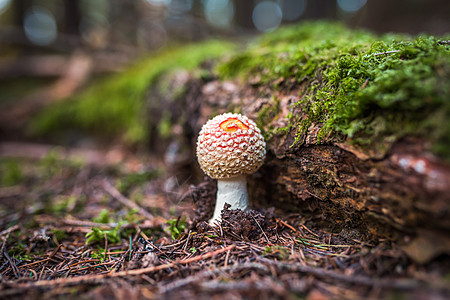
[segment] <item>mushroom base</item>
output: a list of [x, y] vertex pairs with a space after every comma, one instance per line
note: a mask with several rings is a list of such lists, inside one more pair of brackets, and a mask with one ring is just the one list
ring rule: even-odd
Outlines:
[[247, 210], [248, 206], [248, 198], [246, 180], [245, 175], [240, 176], [226, 179], [222, 179], [218, 180], [218, 186], [215, 209], [212, 219], [211, 218], [209, 222], [212, 226], [216, 221], [220, 222], [221, 216], [221, 212], [224, 207], [225, 203], [227, 203], [231, 205], [230, 209], [234, 210], [236, 209]]

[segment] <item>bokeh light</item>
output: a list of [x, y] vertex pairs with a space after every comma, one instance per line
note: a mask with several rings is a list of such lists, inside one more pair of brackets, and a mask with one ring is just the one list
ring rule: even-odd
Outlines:
[[30, 41], [37, 45], [43, 46], [48, 45], [52, 43], [56, 40], [58, 32], [56, 21], [54, 15], [47, 9], [43, 7], [39, 6], [33, 6], [26, 12], [24, 20], [24, 30], [27, 37]]
[[171, 0], [146, 0], [144, 1], [151, 5], [158, 6], [169, 6], [171, 4]]
[[0, 14], [1, 14], [7, 10], [8, 9], [11, 2], [11, 0], [0, 0]]
[[228, 0], [203, 0], [204, 7], [204, 11], [205, 17], [207, 22], [214, 26], [219, 27], [225, 28], [230, 26], [234, 16], [234, 6], [232, 2]]
[[108, 34], [110, 27], [110, 23], [108, 19], [108, 14], [110, 9], [109, 2], [105, 0], [82, 0], [80, 3], [80, 7], [82, 11], [82, 17], [80, 23], [80, 33], [82, 38], [90, 45], [96, 47], [100, 47], [104, 46], [107, 42]]
[[107, 42], [108, 32], [110, 24], [108, 20], [104, 14], [99, 13], [95, 12], [91, 12], [91, 13], [84, 15], [80, 23], [80, 29], [81, 37], [92, 46], [96, 47], [100, 47], [104, 46]]
[[276, 3], [268, 1], [259, 2], [255, 7], [253, 11], [252, 16], [253, 23], [258, 30], [264, 32], [271, 31], [277, 28], [281, 24], [282, 16], [282, 11], [279, 5]]
[[290, 21], [294, 21], [300, 18], [303, 13], [305, 12], [307, 5], [307, 0], [283, 0], [281, 2], [282, 16], [283, 20]]
[[350, 13], [354, 13], [356, 12], [366, 5], [367, 0], [337, 0], [338, 7], [345, 12]]

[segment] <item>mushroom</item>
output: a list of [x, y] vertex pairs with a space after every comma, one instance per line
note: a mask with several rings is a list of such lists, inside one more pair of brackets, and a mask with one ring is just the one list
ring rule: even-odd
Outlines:
[[210, 224], [220, 220], [221, 211], [226, 203], [231, 205], [230, 209], [237, 209], [246, 210], [248, 207], [248, 198], [245, 175], [253, 173], [260, 168], [264, 161], [266, 152], [265, 147], [265, 142], [260, 130], [253, 121], [242, 115], [233, 113], [226, 113], [217, 116], [207, 122], [201, 129], [197, 142], [197, 159], [202, 170], [210, 177], [218, 180], [218, 186], [215, 209]]

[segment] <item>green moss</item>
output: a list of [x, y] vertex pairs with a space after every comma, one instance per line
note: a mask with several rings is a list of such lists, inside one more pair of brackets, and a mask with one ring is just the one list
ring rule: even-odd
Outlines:
[[21, 242], [16, 242], [18, 243], [14, 243], [8, 250], [8, 255], [11, 257], [13, 257], [19, 260], [27, 261], [31, 261], [32, 260], [30, 254], [27, 254], [27, 245]]
[[67, 213], [68, 209], [73, 208], [76, 206], [78, 199], [77, 197], [72, 195], [68, 196], [60, 195], [61, 196], [54, 197], [49, 203], [45, 210], [55, 214]]
[[266, 246], [263, 252], [263, 256], [269, 256], [277, 258], [279, 260], [285, 260], [289, 258], [290, 254], [290, 250], [287, 248], [280, 245], [275, 245], [273, 246]]
[[275, 128], [272, 126], [266, 126], [281, 112], [280, 101], [275, 96], [270, 103], [264, 104], [260, 110], [257, 117], [255, 121], [258, 127], [261, 128], [263, 136], [266, 141], [270, 139], [274, 133]]
[[352, 31], [337, 23], [318, 22], [314, 23], [305, 23], [301, 26], [293, 26], [284, 28], [262, 36], [253, 43], [249, 45], [247, 49], [235, 54], [225, 63], [218, 65], [217, 70], [221, 76], [226, 78], [240, 76], [248, 78], [258, 75], [261, 84], [267, 84], [282, 78], [295, 78], [300, 81], [315, 74], [318, 67], [322, 67], [333, 60], [334, 56], [349, 50], [355, 52], [352, 48], [356, 48], [360, 45], [375, 38], [372, 34], [361, 31]]
[[207, 41], [202, 43], [162, 50], [161, 52], [140, 60], [134, 66], [119, 74], [95, 81], [89, 88], [65, 102], [54, 106], [40, 114], [29, 126], [30, 134], [39, 135], [57, 132], [68, 128], [98, 133], [105, 137], [112, 137], [123, 136], [125, 142], [135, 143], [145, 140], [147, 136], [145, 102], [146, 92], [159, 76], [174, 69], [183, 69], [190, 70], [196, 67], [206, 59], [217, 57], [234, 47], [229, 42]]
[[164, 110], [162, 114], [162, 117], [157, 127], [159, 136], [160, 136], [164, 139], [168, 139], [170, 138], [172, 134], [172, 129], [171, 131], [172, 126], [171, 121], [171, 115], [169, 111], [165, 110]]
[[408, 134], [420, 135], [429, 138], [434, 144], [435, 152], [446, 158], [450, 158], [450, 91], [450, 45], [438, 41], [450, 39], [447, 37], [438, 38], [430, 36], [411, 37], [400, 35], [387, 35], [379, 37], [365, 31], [354, 31], [334, 23], [319, 22], [284, 28], [264, 36], [217, 68], [222, 77], [237, 77], [255, 80], [273, 90], [283, 88], [283, 81], [302, 83], [307, 86], [290, 119], [292, 125], [300, 125], [299, 136], [312, 125], [320, 127], [319, 142], [331, 133], [350, 137], [355, 142], [361, 145], [370, 146]]
[[110, 211], [107, 209], [102, 209], [99, 213], [97, 217], [93, 218], [93, 221], [98, 223], [102, 223], [106, 224], [112, 222], [112, 220], [110, 216]]
[[60, 242], [61, 241], [67, 238], [70, 235], [64, 230], [62, 230], [54, 228], [55, 229], [51, 229], [51, 232], [56, 240]]
[[16, 160], [11, 159], [7, 159], [5, 160], [0, 160], [0, 186], [13, 186], [18, 184], [22, 182], [24, 177], [23, 174], [21, 164]]
[[100, 247], [98, 247], [97, 250], [93, 250], [91, 253], [90, 257], [94, 259], [99, 259], [100, 263], [103, 263], [106, 259], [107, 261], [107, 252], [104, 248]]
[[87, 233], [85, 237], [86, 237], [86, 244], [105, 241], [104, 240], [105, 236], [109, 243], [117, 243], [121, 241], [121, 235], [122, 231], [121, 228], [121, 224], [118, 224], [115, 228], [111, 229], [101, 229], [97, 227], [92, 227], [90, 232]]

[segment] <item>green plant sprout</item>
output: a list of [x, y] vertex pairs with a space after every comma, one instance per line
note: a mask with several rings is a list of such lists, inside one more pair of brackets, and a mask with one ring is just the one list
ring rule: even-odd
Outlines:
[[106, 237], [109, 243], [117, 243], [121, 241], [121, 225], [123, 225], [119, 223], [115, 228], [109, 229], [102, 229], [98, 227], [93, 227], [92, 226], [91, 231], [86, 234], [86, 244], [104, 241], [106, 234]]
[[171, 235], [172, 239], [175, 240], [179, 238], [184, 232], [186, 228], [186, 223], [185, 218], [184, 216], [176, 219], [171, 219], [166, 222], [169, 226], [167, 230]]

